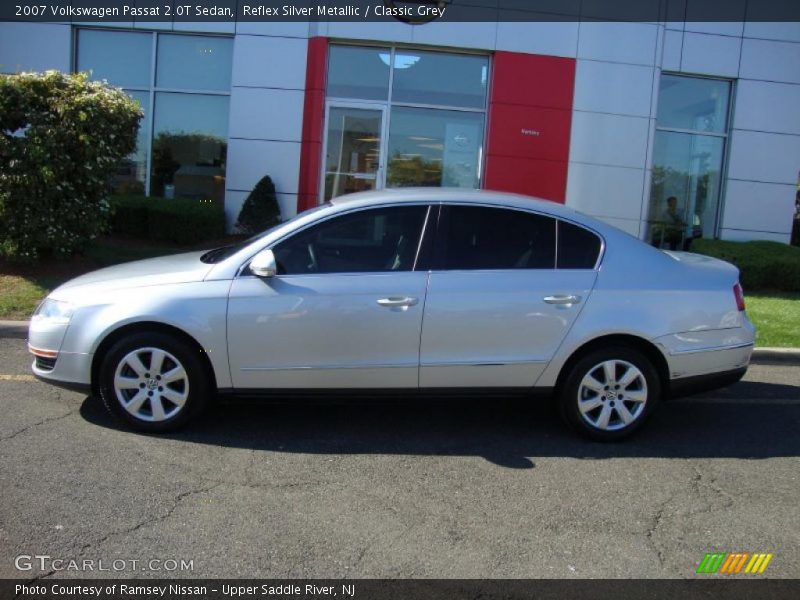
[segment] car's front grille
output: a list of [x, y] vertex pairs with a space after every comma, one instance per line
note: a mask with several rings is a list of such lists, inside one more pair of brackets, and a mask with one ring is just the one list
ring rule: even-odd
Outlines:
[[35, 356], [35, 361], [36, 367], [41, 370], [46, 370], [48, 371], [53, 370], [57, 359], [56, 357], [51, 358], [47, 358], [39, 356]]

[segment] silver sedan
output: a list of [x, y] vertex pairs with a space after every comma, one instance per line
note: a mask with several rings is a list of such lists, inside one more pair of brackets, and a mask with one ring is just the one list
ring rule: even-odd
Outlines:
[[299, 395], [341, 393], [454, 395], [477, 391], [506, 394], [555, 395], [566, 423], [596, 440], [616, 440], [636, 431], [664, 398], [734, 383], [744, 375], [754, 345], [754, 329], [747, 316], [735, 266], [696, 254], [660, 251], [619, 230], [558, 204], [515, 195], [457, 190], [403, 189], [344, 196], [304, 213], [256, 237], [233, 246], [130, 263], [93, 272], [70, 281], [53, 291], [32, 316], [29, 334], [34, 374], [49, 383], [94, 392], [112, 413], [136, 429], [155, 432], [181, 427], [218, 394]]

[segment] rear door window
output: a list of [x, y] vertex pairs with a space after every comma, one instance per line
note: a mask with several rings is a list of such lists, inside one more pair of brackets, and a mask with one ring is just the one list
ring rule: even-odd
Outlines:
[[553, 269], [555, 265], [555, 218], [518, 210], [491, 207], [454, 205], [445, 208], [436, 260], [437, 268], [451, 270]]

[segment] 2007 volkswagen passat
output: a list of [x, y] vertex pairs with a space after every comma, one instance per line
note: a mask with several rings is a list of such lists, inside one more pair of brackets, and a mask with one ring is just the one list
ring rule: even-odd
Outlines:
[[617, 229], [555, 203], [501, 193], [404, 189], [342, 196], [238, 245], [118, 265], [79, 277], [54, 290], [32, 317], [29, 334], [35, 376], [52, 383], [95, 392], [112, 413], [140, 431], [165, 431], [184, 424], [218, 392], [272, 394], [324, 392], [464, 393], [477, 390], [499, 393], [555, 392], [566, 423], [598, 441], [620, 439], [639, 428], [663, 398], [736, 382], [746, 371], [754, 341], [754, 329], [746, 315], [736, 267], [696, 254], [660, 251]]

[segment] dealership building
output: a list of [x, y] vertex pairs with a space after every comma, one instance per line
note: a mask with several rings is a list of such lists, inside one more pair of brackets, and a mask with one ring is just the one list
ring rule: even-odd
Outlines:
[[[384, 187], [443, 186], [511, 191], [564, 203], [658, 245], [674, 245], [694, 237], [790, 241], [800, 163], [800, 22], [605, 22], [554, 17], [554, 21], [436, 22], [414, 25], [390, 19], [379, 22], [178, 22], [48, 23], [0, 22], [0, 72], [57, 70], [86, 72], [120, 87], [141, 103], [144, 113], [136, 152], [117, 170], [113, 184], [119, 192], [216, 200], [223, 204], [231, 228], [246, 197], [263, 175], [273, 178], [284, 218], [343, 193]], [[682, 241], [674, 241], [675, 223]]]

